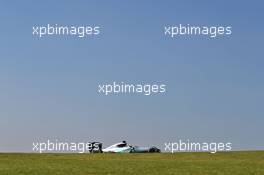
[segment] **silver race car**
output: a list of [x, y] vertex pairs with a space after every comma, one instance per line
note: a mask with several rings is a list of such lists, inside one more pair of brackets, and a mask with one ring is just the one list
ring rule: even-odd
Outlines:
[[161, 150], [154, 146], [150, 147], [146, 147], [134, 146], [128, 145], [126, 141], [121, 141], [123, 142], [117, 143], [108, 147], [104, 149], [102, 149], [102, 152], [105, 153], [154, 153], [161, 152]]

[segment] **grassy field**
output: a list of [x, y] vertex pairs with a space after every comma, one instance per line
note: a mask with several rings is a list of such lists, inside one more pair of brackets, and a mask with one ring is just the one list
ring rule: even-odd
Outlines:
[[7, 153], [0, 154], [0, 174], [3, 175], [93, 175], [97, 174], [108, 175], [142, 175], [146, 174], [151, 175], [174, 175], [223, 175], [264, 175], [264, 151], [256, 151], [254, 152], [234, 152], [210, 154], [211, 153], [179, 153], [171, 154], [167, 153], [147, 154], [5, 154]]

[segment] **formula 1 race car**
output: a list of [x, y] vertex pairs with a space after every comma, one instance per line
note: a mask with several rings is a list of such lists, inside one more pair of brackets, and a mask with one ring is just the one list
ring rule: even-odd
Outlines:
[[134, 146], [128, 145], [126, 141], [121, 141], [123, 142], [117, 143], [108, 147], [104, 149], [102, 149], [102, 152], [105, 153], [157, 153], [161, 152], [161, 150], [154, 146], [150, 147], [146, 147]]

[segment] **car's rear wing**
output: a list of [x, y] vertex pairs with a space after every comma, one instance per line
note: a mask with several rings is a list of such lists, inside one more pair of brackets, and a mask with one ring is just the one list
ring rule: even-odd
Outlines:
[[91, 146], [90, 153], [103, 153], [102, 148], [102, 143], [100, 142], [91, 142]]

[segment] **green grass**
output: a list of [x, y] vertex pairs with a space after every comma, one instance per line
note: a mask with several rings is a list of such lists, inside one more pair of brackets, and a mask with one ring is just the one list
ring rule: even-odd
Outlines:
[[142, 175], [146, 174], [153, 175], [164, 175], [168, 174], [173, 175], [229, 175], [264, 175], [264, 151], [254, 151], [250, 152], [232, 152], [211, 154], [209, 153], [179, 153], [171, 154], [167, 153], [155, 154], [10, 154], [6, 153], [0, 154], [0, 175], [93, 175], [97, 174], [108, 175]]

